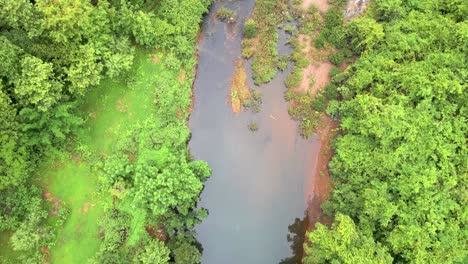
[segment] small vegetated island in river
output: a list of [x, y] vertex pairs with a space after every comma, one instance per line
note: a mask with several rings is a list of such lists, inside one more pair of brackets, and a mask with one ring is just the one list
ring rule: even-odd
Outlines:
[[[0, 0], [0, 263], [166, 263], [195, 264], [201, 262], [202, 246], [196, 241], [194, 228], [208, 213], [197, 205], [204, 182], [212, 172], [205, 162], [193, 159], [187, 148], [190, 132], [187, 122], [191, 109], [191, 88], [195, 75], [196, 57], [195, 46], [201, 20], [211, 4], [211, 0]], [[300, 133], [306, 137], [321, 129], [336, 136], [330, 145], [334, 155], [327, 167], [334, 187], [322, 207], [330, 221], [315, 222], [306, 235], [304, 259], [296, 258], [295, 263], [460, 263], [466, 261], [468, 236], [467, 155], [467, 104], [468, 4], [462, 0], [371, 0], [364, 15], [345, 21], [343, 13], [348, 3], [343, 0], [330, 1], [327, 11], [299, 1], [258, 0], [253, 16], [246, 24], [243, 57], [253, 57], [253, 76], [255, 84], [267, 83], [290, 61], [294, 64], [285, 98], [291, 101], [290, 115], [300, 122]], [[238, 74], [230, 95], [236, 98], [236, 112], [261, 96], [255, 92], [249, 94], [242, 62], [238, 61]], [[294, 20], [298, 22], [289, 28], [295, 50], [290, 58], [277, 58], [277, 26]], [[330, 81], [319, 82], [307, 69], [322, 66], [327, 64]], [[236, 19], [235, 13], [227, 10], [220, 17], [228, 22]], [[325, 125], [333, 119], [333, 131]], [[257, 130], [257, 124], [251, 124], [250, 130]]]

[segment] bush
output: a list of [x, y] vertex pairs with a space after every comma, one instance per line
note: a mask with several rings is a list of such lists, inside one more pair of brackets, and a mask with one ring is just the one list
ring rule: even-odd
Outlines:
[[330, 78], [333, 78], [340, 73], [340, 70], [335, 66], [330, 70], [329, 74]]
[[330, 62], [337, 66], [341, 65], [343, 63], [344, 59], [344, 53], [341, 51], [337, 51], [339, 52], [330, 55], [329, 58]]
[[248, 19], [245, 24], [243, 30], [243, 34], [245, 38], [253, 38], [255, 37], [257, 33], [256, 24], [254, 20], [252, 19]]
[[221, 7], [217, 12], [217, 16], [221, 21], [229, 23], [233, 23], [236, 21], [237, 17], [237, 16], [236, 12], [232, 10], [225, 7]]
[[325, 95], [326, 99], [330, 100], [334, 100], [338, 99], [339, 93], [336, 85], [330, 83], [326, 85], [325, 90]]
[[318, 112], [322, 112], [326, 110], [327, 102], [326, 97], [325, 99], [324, 92], [322, 91], [320, 91], [315, 97], [312, 102], [312, 109]]
[[289, 56], [282, 56], [278, 61], [277, 66], [280, 71], [284, 71], [287, 68], [288, 64]]
[[255, 132], [258, 130], [258, 126], [256, 122], [252, 121], [253, 122], [249, 123], [248, 127], [250, 131]]
[[299, 86], [302, 78], [302, 72], [300, 68], [295, 67], [293, 71], [287, 78], [285, 82], [287, 88], [290, 89]]

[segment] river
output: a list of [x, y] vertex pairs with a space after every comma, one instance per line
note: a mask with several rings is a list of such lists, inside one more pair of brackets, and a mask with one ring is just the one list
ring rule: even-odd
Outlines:
[[[284, 98], [286, 72], [280, 73], [269, 83], [258, 88], [263, 94], [262, 111], [257, 114], [245, 111], [238, 114], [232, 113], [228, 100], [230, 93], [230, 80], [235, 68], [235, 60], [241, 57], [241, 49], [242, 25], [253, 9], [255, 0], [239, 0], [222, 3], [215, 2], [203, 23], [201, 39], [198, 44], [199, 59], [194, 87], [194, 105], [190, 120], [192, 136], [189, 146], [194, 158], [206, 160], [213, 169], [212, 177], [206, 182], [199, 205], [209, 210], [209, 216], [196, 228], [198, 240], [203, 246], [202, 264], [264, 264], [278, 263], [283, 259], [292, 256], [291, 243], [287, 241], [288, 226], [294, 223], [295, 218], [303, 218], [309, 194], [307, 188], [310, 184], [310, 176], [315, 166], [314, 161], [318, 153], [320, 143], [315, 136], [305, 141], [297, 132], [297, 124], [288, 115], [288, 105]], [[237, 23], [230, 25], [216, 20], [213, 15], [220, 5], [236, 10], [238, 15]], [[284, 32], [280, 32], [279, 53], [284, 54], [290, 52], [290, 48], [284, 45], [287, 38]], [[252, 133], [247, 127], [250, 121], [255, 121], [260, 129]], [[250, 69], [250, 61], [246, 65]]]

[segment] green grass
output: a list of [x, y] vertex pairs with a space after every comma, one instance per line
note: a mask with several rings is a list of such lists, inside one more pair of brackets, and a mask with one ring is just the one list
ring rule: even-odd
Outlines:
[[136, 56], [134, 69], [127, 76], [117, 80], [105, 79], [87, 95], [82, 107], [84, 115], [87, 120], [83, 130], [78, 132], [75, 146], [76, 154], [67, 154], [68, 158], [63, 159], [58, 164], [56, 160], [49, 160], [42, 170], [42, 174], [45, 178], [44, 183], [53, 197], [61, 201], [61, 206], [65, 206], [69, 209], [70, 213], [63, 227], [57, 231], [57, 241], [55, 246], [50, 249], [52, 263], [86, 263], [88, 259], [94, 256], [100, 245], [98, 220], [106, 208], [112, 204], [111, 194], [99, 192], [98, 172], [92, 169], [93, 162], [105, 157], [112, 152], [113, 145], [121, 135], [134, 124], [144, 120], [150, 116], [153, 105], [152, 99], [155, 87], [153, 81], [158, 75], [160, 64], [151, 62], [150, 56], [140, 50]]
[[86, 163], [75, 163], [71, 161], [63, 167], [51, 171], [47, 178], [49, 182], [49, 190], [53, 197], [57, 198], [63, 203], [59, 206], [65, 206], [70, 210], [70, 214], [62, 229], [58, 231], [57, 241], [55, 247], [51, 248], [52, 263], [86, 263], [87, 260], [94, 255], [99, 246], [98, 231], [97, 220], [104, 210], [104, 204], [109, 197], [105, 198], [97, 193], [97, 180], [95, 176], [91, 171]]

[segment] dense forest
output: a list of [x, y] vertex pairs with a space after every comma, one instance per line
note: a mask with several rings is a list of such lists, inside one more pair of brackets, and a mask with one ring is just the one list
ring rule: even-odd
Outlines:
[[[187, 121], [192, 105], [191, 96], [196, 64], [195, 44], [203, 14], [207, 13], [211, 0], [0, 0], [0, 263], [165, 263], [194, 264], [201, 262], [202, 246], [196, 241], [194, 228], [209, 212], [197, 206], [204, 183], [212, 172], [206, 162], [193, 159], [187, 148], [190, 132]], [[317, 126], [317, 114], [326, 109], [329, 116], [340, 121], [338, 135], [333, 144], [334, 157], [328, 166], [333, 182], [332, 194], [322, 207], [331, 220], [331, 225], [319, 224], [306, 234], [305, 255], [292, 259], [306, 263], [462, 263], [466, 259], [468, 235], [467, 187], [468, 175], [467, 131], [468, 27], [468, 6], [464, 0], [372, 0], [364, 16], [346, 22], [343, 17], [344, 0], [329, 1], [332, 8], [320, 17], [317, 10], [288, 12], [301, 1], [259, 0], [256, 8], [244, 27], [243, 58], [253, 58], [252, 70], [255, 84], [267, 83], [292, 60], [292, 73], [286, 81], [288, 89], [300, 81], [302, 70], [309, 63], [298, 49], [290, 57], [280, 58], [277, 50], [278, 26], [296, 21], [301, 35], [319, 32], [314, 40], [315, 47], [333, 50], [329, 59], [334, 65], [351, 64], [344, 71], [335, 67], [330, 74], [333, 80], [317, 94], [286, 94], [285, 98], [297, 101], [290, 113], [301, 122], [301, 134], [309, 137]], [[300, 40], [294, 39], [289, 43], [296, 49]]]
[[310, 243], [305, 245], [307, 254], [305, 263], [462, 263], [467, 253], [467, 159], [466, 137], [467, 127], [467, 82], [468, 26], [466, 19], [468, 7], [465, 1], [442, 1], [434, 0], [418, 1], [376, 0], [371, 2], [365, 16], [343, 23], [339, 23], [324, 36], [324, 40], [343, 44], [351, 49], [357, 59], [348, 69], [334, 77], [328, 88], [338, 90], [338, 100], [330, 100], [327, 111], [330, 115], [340, 119], [340, 135], [335, 141], [333, 147], [335, 154], [329, 166], [334, 184], [331, 199], [322, 207], [334, 220], [330, 227], [318, 224], [315, 230], [307, 235]]
[[[68, 260], [69, 263], [200, 263], [200, 250], [194, 238], [193, 228], [206, 214], [205, 210], [195, 208], [203, 182], [211, 172], [206, 163], [192, 160], [186, 146], [190, 133], [186, 123], [190, 106], [191, 84], [194, 77], [195, 55], [194, 46], [202, 16], [207, 10], [210, 0], [117, 1], [55, 0], [0, 0], [0, 229], [3, 243], [0, 255], [0, 263], [39, 263], [58, 259], [58, 264], [67, 262], [63, 256], [55, 257], [61, 246], [69, 254], [84, 258], [88, 254], [90, 259]], [[99, 182], [92, 196], [104, 197], [96, 202], [100, 212], [91, 226], [97, 225], [90, 241], [81, 242], [79, 247], [66, 249], [70, 235], [66, 233], [67, 227], [77, 217], [73, 198], [68, 202], [52, 198], [47, 188], [57, 183], [44, 176], [69, 169], [74, 174], [81, 170]], [[112, 112], [116, 102], [96, 113], [87, 111], [93, 96], [103, 98], [102, 102], [97, 104], [97, 110], [113, 92], [138, 96], [136, 102], [129, 106], [116, 99], [118, 111]], [[122, 116], [142, 104], [146, 112], [135, 117], [115, 121], [116, 126], [100, 128], [101, 115], [107, 114], [107, 121], [118, 115]], [[68, 193], [88, 192], [70, 179], [78, 175], [67, 175], [66, 184], [56, 195], [61, 197]], [[85, 203], [79, 213], [95, 213], [94, 203]], [[101, 136], [89, 136], [103, 132]], [[82, 236], [80, 232], [70, 236]], [[88, 250], [93, 244], [96, 250]], [[79, 225], [70, 229], [80, 229]]]

